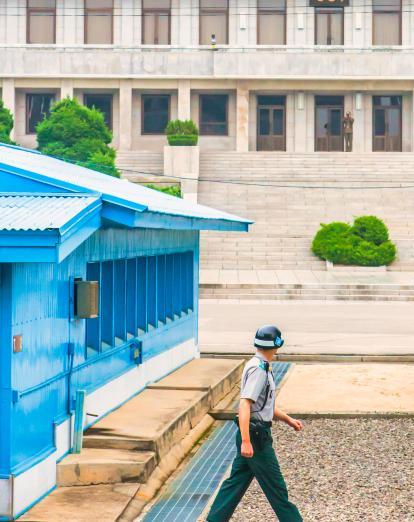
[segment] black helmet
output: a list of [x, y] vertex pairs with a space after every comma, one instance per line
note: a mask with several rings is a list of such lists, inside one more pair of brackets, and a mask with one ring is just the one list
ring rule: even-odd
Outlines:
[[265, 325], [258, 329], [255, 336], [254, 345], [257, 348], [265, 350], [268, 349], [280, 348], [284, 345], [284, 340], [282, 339], [282, 335], [280, 331], [277, 327], [270, 325]]

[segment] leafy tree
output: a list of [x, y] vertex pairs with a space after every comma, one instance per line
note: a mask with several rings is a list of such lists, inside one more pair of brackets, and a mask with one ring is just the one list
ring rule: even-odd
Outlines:
[[14, 124], [13, 116], [11, 112], [4, 104], [3, 100], [0, 100], [0, 142], [8, 144], [15, 144], [15, 142], [11, 140], [10, 135], [13, 128]]
[[145, 186], [148, 188], [159, 191], [172, 196], [179, 197], [181, 198], [181, 190], [180, 186], [174, 185], [161, 187], [157, 185], [153, 184], [146, 184]]
[[39, 123], [36, 129], [37, 133], [38, 149], [42, 152], [109, 175], [119, 177], [119, 173], [115, 166], [116, 151], [109, 145], [112, 140], [112, 134], [105, 123], [103, 114], [99, 110], [81, 105], [77, 99], [65, 98], [52, 106], [49, 116]]

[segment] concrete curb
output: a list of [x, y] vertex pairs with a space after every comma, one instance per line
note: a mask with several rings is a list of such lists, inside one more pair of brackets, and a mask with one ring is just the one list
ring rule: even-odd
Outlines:
[[288, 411], [287, 413], [292, 416], [302, 419], [352, 419], [356, 418], [369, 419], [396, 419], [407, 418], [409, 419], [414, 418], [414, 411], [410, 412], [302, 412]]
[[[286, 362], [362, 362], [395, 363], [414, 363], [414, 354], [410, 355], [400, 354], [378, 355], [362, 354], [326, 354], [321, 353], [317, 354], [280, 354], [275, 357], [275, 361]], [[251, 352], [247, 353], [224, 353], [208, 352], [206, 351], [201, 353], [201, 358], [237, 358], [244, 359], [249, 358], [253, 355]]]

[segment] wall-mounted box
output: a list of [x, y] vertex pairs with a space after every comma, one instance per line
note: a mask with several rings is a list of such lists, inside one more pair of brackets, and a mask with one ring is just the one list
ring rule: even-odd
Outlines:
[[98, 281], [87, 281], [77, 280], [75, 283], [75, 316], [78, 318], [90, 319], [99, 317], [99, 285]]

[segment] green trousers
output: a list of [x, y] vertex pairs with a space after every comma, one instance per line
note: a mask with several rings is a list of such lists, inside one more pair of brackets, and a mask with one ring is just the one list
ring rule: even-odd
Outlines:
[[230, 477], [224, 481], [207, 517], [207, 522], [225, 522], [229, 521], [233, 513], [249, 486], [254, 477], [256, 478], [278, 518], [280, 522], [302, 522], [302, 518], [296, 506], [289, 501], [287, 488], [273, 448], [270, 427], [263, 447], [259, 450], [253, 440], [254, 456], [250, 459], [242, 457], [240, 452], [241, 442], [240, 430], [236, 434], [237, 454], [233, 463]]

